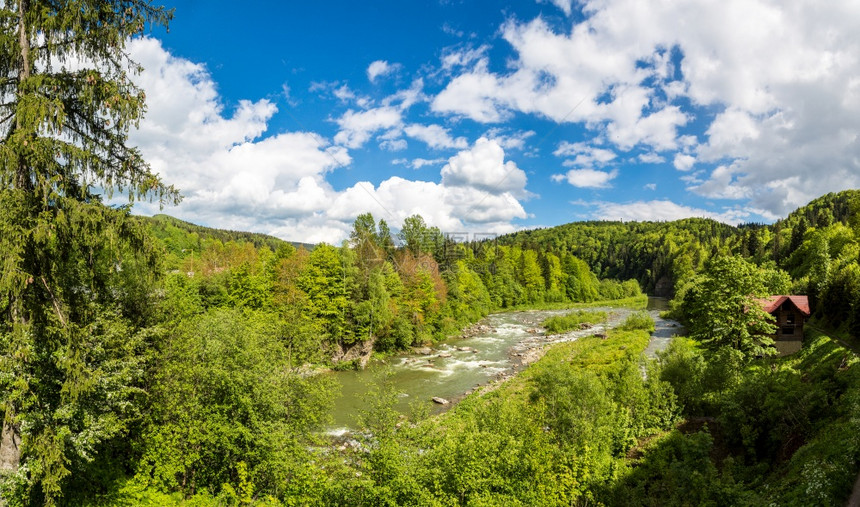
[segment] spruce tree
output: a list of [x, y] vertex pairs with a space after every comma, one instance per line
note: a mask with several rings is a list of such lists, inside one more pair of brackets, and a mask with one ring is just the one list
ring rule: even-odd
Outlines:
[[126, 54], [126, 43], [153, 24], [166, 24], [173, 13], [144, 1], [126, 0], [0, 0], [0, 252], [0, 412], [3, 416], [0, 473], [6, 478], [0, 495], [28, 503], [56, 504], [73, 475], [104, 456], [105, 443], [124, 435], [139, 409], [141, 356], [146, 347], [140, 331], [144, 318], [139, 298], [146, 298], [145, 279], [157, 258], [141, 226], [128, 214], [128, 208], [105, 206], [101, 198], [124, 193], [130, 200], [145, 198], [168, 202], [178, 201], [176, 189], [166, 186], [127, 142], [129, 129], [137, 124], [145, 109], [144, 92], [133, 84], [132, 76], [142, 69]]

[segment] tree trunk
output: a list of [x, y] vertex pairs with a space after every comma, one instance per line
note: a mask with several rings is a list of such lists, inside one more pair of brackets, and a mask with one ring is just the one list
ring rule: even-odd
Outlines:
[[2, 438], [0, 438], [0, 475], [17, 471], [19, 465], [21, 452], [20, 447], [21, 440], [18, 425], [9, 423], [4, 421], [2, 427]]
[[[29, 36], [26, 23], [26, 13], [29, 8], [29, 4], [28, 0], [19, 0], [18, 6], [19, 16], [18, 33], [20, 56], [18, 83], [19, 100], [26, 80], [30, 78], [31, 74], [30, 51], [30, 45]], [[31, 177], [28, 165], [23, 155], [19, 156], [19, 162], [16, 173], [16, 186], [21, 190], [32, 190], [32, 184]], [[21, 120], [16, 111], [16, 129], [21, 129]]]
[[[2, 425], [2, 434], [0, 434], [0, 475], [17, 471], [21, 457], [21, 438], [19, 425], [12, 422], [16, 412], [14, 406], [7, 406]], [[19, 96], [22, 91], [23, 84], [31, 75], [30, 50], [30, 44], [25, 15], [29, 9], [28, 0], [19, 0], [18, 5], [19, 20], [18, 25], [18, 33], [20, 56], [18, 83]], [[32, 190], [32, 184], [28, 166], [22, 155], [19, 159], [16, 175], [16, 185], [19, 190]], [[11, 314], [13, 321], [19, 321], [23, 318], [17, 313], [15, 297], [11, 301]], [[16, 112], [16, 129], [21, 129], [21, 121]]]

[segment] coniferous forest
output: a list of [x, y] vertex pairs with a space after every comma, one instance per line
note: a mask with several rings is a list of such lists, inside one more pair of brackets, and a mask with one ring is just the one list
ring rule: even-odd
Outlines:
[[[167, 24], [172, 13], [138, 1], [50, 4], [33, 0], [0, 6], [0, 218], [0, 410], [4, 414], [0, 447], [0, 505], [839, 505], [847, 500], [860, 470], [860, 190], [825, 195], [772, 224], [725, 225], [705, 218], [662, 222], [581, 222], [472, 242], [456, 242], [414, 214], [397, 233], [368, 213], [356, 217], [349, 239], [340, 245], [289, 243], [270, 236], [200, 227], [167, 216], [137, 217], [129, 208], [104, 204], [114, 194], [172, 204], [180, 193], [156, 175], [126, 138], [143, 113], [145, 96], [131, 81], [124, 43], [152, 23]], [[645, 294], [671, 298], [669, 314], [688, 330], [654, 360], [643, 357], [655, 323], [642, 311], [604, 334], [551, 346], [545, 356], [512, 378], [466, 397], [448, 412], [430, 417], [426, 405], [401, 415], [394, 407], [399, 394], [382, 362], [393, 355], [442, 341], [493, 312], [611, 304], [644, 308]], [[379, 370], [350, 446], [324, 432], [335, 398], [332, 371], [368, 366]], [[801, 352], [778, 358], [768, 336], [775, 325], [755, 300], [773, 294], [807, 294], [812, 312]], [[561, 332], [605, 315], [576, 312], [549, 325]], [[92, 65], [43, 65], [75, 57]]]

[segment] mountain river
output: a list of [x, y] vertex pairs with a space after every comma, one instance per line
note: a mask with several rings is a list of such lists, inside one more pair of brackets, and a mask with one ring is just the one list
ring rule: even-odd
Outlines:
[[[366, 370], [331, 372], [341, 385], [341, 395], [335, 402], [331, 432], [337, 434], [357, 426], [357, 419], [376, 369], [391, 367], [393, 383], [400, 394], [396, 409], [402, 413], [407, 413], [411, 404], [416, 402], [428, 404], [432, 413], [441, 412], [478, 387], [506, 378], [541, 356], [541, 351], [545, 345], [572, 340], [600, 333], [623, 322], [633, 310], [626, 308], [595, 307], [584, 310], [605, 311], [609, 313], [607, 321], [588, 328], [546, 337], [540, 324], [548, 317], [565, 314], [575, 310], [536, 310], [498, 313], [492, 314], [466, 329], [462, 337], [454, 337], [438, 343], [428, 350], [388, 357], [385, 361], [371, 362]], [[681, 333], [676, 322], [660, 318], [659, 313], [667, 308], [665, 299], [649, 298], [647, 309], [656, 322], [656, 330], [645, 353], [652, 357], [667, 345], [673, 335]], [[431, 402], [433, 396], [449, 400], [452, 404], [442, 405]]]

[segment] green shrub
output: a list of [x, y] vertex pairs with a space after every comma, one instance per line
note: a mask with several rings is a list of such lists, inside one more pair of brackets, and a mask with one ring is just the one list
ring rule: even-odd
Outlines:
[[654, 332], [655, 328], [655, 323], [652, 317], [646, 311], [638, 311], [640, 312], [631, 313], [621, 326], [621, 329], [630, 331], [635, 330], [643, 330], [649, 332]]
[[541, 324], [547, 330], [547, 334], [558, 334], [566, 332], [579, 327], [583, 324], [594, 324], [603, 321], [607, 318], [607, 313], [602, 311], [584, 311], [581, 310], [561, 316], [550, 317]]

